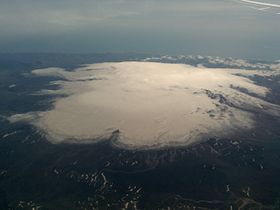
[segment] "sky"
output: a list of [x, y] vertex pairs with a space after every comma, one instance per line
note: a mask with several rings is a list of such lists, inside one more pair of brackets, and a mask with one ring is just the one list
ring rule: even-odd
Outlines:
[[[237, 0], [126, 0], [5, 0], [0, 0], [0, 52], [58, 52], [73, 53], [128, 52], [162, 54], [184, 54], [205, 55], [274, 60], [280, 58], [280, 14], [274, 9], [264, 10], [257, 10], [255, 5], [248, 5]], [[279, 0], [267, 0], [264, 2], [277, 3]]]

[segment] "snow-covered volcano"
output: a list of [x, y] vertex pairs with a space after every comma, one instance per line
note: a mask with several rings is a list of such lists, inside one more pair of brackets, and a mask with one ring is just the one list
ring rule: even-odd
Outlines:
[[115, 135], [115, 144], [127, 148], [158, 147], [175, 144], [187, 145], [201, 141], [209, 137], [216, 136], [220, 137], [231, 134], [239, 129], [250, 129], [254, 127], [254, 118], [253, 111], [264, 112], [273, 115], [279, 115], [279, 107], [264, 100], [265, 96], [269, 90], [256, 84], [248, 77], [256, 74], [263, 75], [261, 71], [230, 69], [213, 69], [202, 67], [196, 67], [180, 64], [167, 64], [151, 62], [121, 62], [117, 63], [106, 63], [87, 65], [71, 72], [56, 68], [40, 69], [32, 72], [39, 76], [58, 76], [63, 79], [56, 82], [61, 88], [56, 91], [45, 90], [40, 93], [64, 94], [68, 96], [59, 98], [55, 101], [53, 110], [37, 113], [29, 113], [25, 115], [15, 115], [9, 118], [13, 121], [27, 119], [46, 133], [52, 142], [57, 143], [68, 141], [75, 142], [90, 141], [94, 142]]

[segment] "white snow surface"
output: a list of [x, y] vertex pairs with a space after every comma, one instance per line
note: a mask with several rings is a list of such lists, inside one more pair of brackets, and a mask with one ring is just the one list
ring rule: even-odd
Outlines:
[[[254, 83], [248, 76], [257, 75], [262, 75], [262, 71], [231, 69], [218, 69], [202, 67], [197, 67], [181, 64], [171, 64], [151, 62], [118, 62], [114, 63], [105, 63], [86, 65], [71, 72], [58, 68], [39, 69], [32, 72], [38, 76], [57, 76], [64, 79], [54, 82], [60, 85], [60, 89], [56, 91], [50, 91], [51, 94], [66, 94], [66, 97], [58, 97], [54, 104], [54, 109], [38, 113], [28, 113], [24, 115], [15, 115], [10, 117], [11, 122], [23, 120], [29, 121], [47, 134], [49, 140], [54, 143], [69, 142], [94, 142], [115, 136], [114, 145], [126, 148], [151, 148], [174, 145], [189, 145], [203, 141], [210, 137], [223, 137], [238, 131], [252, 129], [255, 124], [253, 111], [266, 112], [267, 114], [279, 116], [279, 106], [269, 103], [264, 99], [269, 90]], [[49, 92], [42, 89], [42, 94]]]

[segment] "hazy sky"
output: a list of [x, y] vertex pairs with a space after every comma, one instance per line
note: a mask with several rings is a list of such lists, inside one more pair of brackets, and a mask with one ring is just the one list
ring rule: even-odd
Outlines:
[[[259, 11], [241, 3], [237, 0], [133, 0], [0, 0], [0, 52], [140, 52], [170, 54], [194, 54], [228, 56], [251, 58], [280, 59], [280, 14], [276, 10]], [[267, 0], [264, 2], [277, 3], [277, 0]]]

